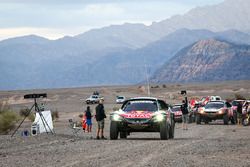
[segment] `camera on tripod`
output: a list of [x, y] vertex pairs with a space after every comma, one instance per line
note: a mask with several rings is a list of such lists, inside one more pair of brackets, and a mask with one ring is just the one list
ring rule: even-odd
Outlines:
[[28, 94], [24, 95], [24, 99], [34, 99], [34, 103], [30, 109], [25, 113], [25, 116], [19, 125], [16, 129], [11, 136], [12, 138], [14, 135], [20, 127], [26, 118], [31, 112], [34, 107], [36, 114], [36, 115], [35, 119], [31, 127], [31, 134], [34, 135], [38, 135], [36, 134], [45, 132], [48, 134], [49, 132], [53, 134], [55, 134], [54, 130], [53, 129], [53, 123], [51, 114], [51, 110], [45, 111], [43, 102], [39, 107], [39, 103], [38, 105], [37, 100], [39, 98], [47, 98], [47, 94], [45, 93], [41, 93], [39, 94]]
[[24, 95], [24, 99], [37, 98], [47, 98], [47, 94], [46, 93], [43, 93], [39, 94], [28, 94]]

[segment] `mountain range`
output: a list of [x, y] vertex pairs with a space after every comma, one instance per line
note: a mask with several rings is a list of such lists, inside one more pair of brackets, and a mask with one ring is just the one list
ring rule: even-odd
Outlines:
[[250, 73], [250, 45], [239, 45], [220, 40], [214, 39], [207, 39], [205, 40], [201, 40], [185, 48], [180, 51], [169, 61], [165, 64], [152, 76], [151, 81], [157, 83], [171, 83], [200, 82], [215, 81], [238, 80], [249, 80], [250, 78], [249, 71]]
[[[250, 9], [250, 1], [246, 0], [226, 0], [225, 2], [215, 5], [196, 8], [183, 15], [174, 16], [160, 22], [154, 23], [150, 26], [146, 26], [142, 24], [132, 24], [114, 25], [107, 27], [92, 30], [82, 34], [72, 37], [66, 37], [56, 40], [49, 40], [45, 38], [33, 35], [14, 38], [0, 41], [0, 89], [6, 90], [11, 89], [46, 88], [98, 85], [134, 84], [145, 80], [146, 74], [151, 75], [155, 75], [151, 78], [156, 78], [155, 72], [162, 68], [185, 48], [199, 41], [212, 38], [216, 40], [229, 42], [238, 46], [250, 44]], [[161, 82], [157, 78], [155, 82]]]

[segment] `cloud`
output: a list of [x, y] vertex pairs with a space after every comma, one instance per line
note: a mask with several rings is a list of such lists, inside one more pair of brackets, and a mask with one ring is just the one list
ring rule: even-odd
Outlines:
[[27, 27], [20, 27], [18, 28], [0, 28], [0, 40], [6, 39], [6, 37], [9, 38], [21, 36], [34, 34], [35, 35], [41, 36], [52, 40], [64, 37], [66, 33], [68, 36], [72, 36], [77, 35], [81, 33], [90, 29], [92, 28], [88, 27], [77, 27], [68, 29], [60, 28], [62, 29], [46, 28]]
[[120, 15], [124, 14], [124, 9], [120, 6], [119, 6], [116, 4], [90, 4], [86, 6], [83, 10], [83, 14], [89, 16], [94, 17], [92, 16], [97, 17], [95, 16], [102, 17], [106, 17], [110, 16], [110, 17], [118, 15]]
[[0, 11], [1, 15], [0, 20], [0, 39], [17, 35], [25, 35], [35, 33], [33, 34], [41, 35], [52, 38], [60, 37], [63, 35], [70, 35], [83, 32], [92, 28], [104, 27], [113, 24], [122, 24], [126, 22], [131, 23], [142, 23], [149, 24], [154, 21], [160, 21], [177, 14], [182, 14], [194, 7], [198, 5], [202, 5], [211, 4], [211, 1], [215, 3], [223, 1], [224, 0], [189, 0], [185, 1], [181, 0], [72, 0], [74, 1], [66, 0], [0, 0]]

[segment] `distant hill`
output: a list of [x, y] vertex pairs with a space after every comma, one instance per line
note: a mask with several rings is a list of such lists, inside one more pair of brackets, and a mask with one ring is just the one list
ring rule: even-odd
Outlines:
[[90, 85], [111, 84], [132, 84], [137, 83], [145, 79], [145, 65], [150, 75], [152, 74], [179, 51], [185, 47], [202, 39], [214, 38], [215, 39], [228, 41], [237, 44], [250, 44], [250, 38], [248, 34], [250, 31], [250, 0], [225, 0], [225, 2], [215, 5], [196, 8], [185, 14], [180, 16], [175, 16], [160, 22], [154, 23], [150, 26], [146, 26], [142, 24], [132, 24], [114, 25], [98, 29], [95, 29], [73, 37], [66, 37], [56, 40], [49, 40], [38, 36], [32, 35], [14, 38], [0, 41], [0, 89], [50, 88], [59, 87], [66, 87]]
[[174, 57], [160, 68], [153, 76], [151, 79], [152, 82], [159, 83], [169, 83], [192, 82], [220, 81], [231, 80], [250, 80], [250, 65], [249, 67], [250, 59], [250, 45], [238, 45], [224, 41], [213, 39], [208, 39], [206, 40], [201, 40], [190, 46], [183, 49], [177, 53], [175, 57]]
[[[234, 30], [216, 33], [206, 30], [196, 30], [180, 29], [175, 32], [170, 34], [165, 37], [142, 48], [137, 49], [123, 48], [118, 48], [89, 51], [80, 46], [79, 39], [64, 38], [56, 41], [52, 41], [36, 36], [28, 36], [0, 42], [0, 69], [1, 73], [0, 84], [0, 89], [15, 89], [38, 88], [70, 87], [75, 86], [94, 85], [133, 84], [143, 81], [146, 77], [146, 69], [149, 75], [151, 75], [166, 62], [174, 56], [179, 51], [183, 48], [188, 46], [202, 39], [214, 38], [228, 41], [239, 44], [250, 44], [250, 35]], [[74, 42], [67, 44], [67, 40], [74, 40]]]
[[152, 25], [151, 28], [153, 31], [161, 33], [163, 37], [167, 34], [175, 31], [182, 28], [195, 29], [205, 29], [216, 32], [229, 30], [230, 29], [235, 29], [244, 32], [249, 33], [250, 29], [250, 0], [226, 0], [219, 4], [209, 6], [199, 7], [195, 8], [183, 15], [178, 15], [174, 16], [169, 19], [164, 20], [158, 23], [157, 22]]

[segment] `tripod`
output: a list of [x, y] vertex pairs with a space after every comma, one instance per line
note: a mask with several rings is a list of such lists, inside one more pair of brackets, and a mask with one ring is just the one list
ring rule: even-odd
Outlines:
[[[15, 130], [11, 136], [12, 137], [14, 136], [17, 131], [21, 126], [24, 121], [29, 115], [34, 107], [35, 109], [35, 110], [39, 115], [42, 121], [42, 122], [47, 134], [50, 132], [53, 134], [55, 134], [55, 132], [51, 129], [43, 115], [37, 103], [36, 97], [34, 97], [34, 103], [30, 109], [25, 113], [25, 117], [24, 118], [19, 125]], [[48, 126], [49, 132], [47, 129]]]

